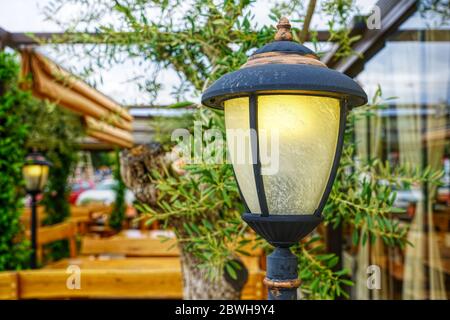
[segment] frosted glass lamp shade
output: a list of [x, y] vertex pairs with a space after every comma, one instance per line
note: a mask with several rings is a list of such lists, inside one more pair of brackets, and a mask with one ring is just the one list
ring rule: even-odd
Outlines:
[[241, 193], [245, 200], [248, 209], [252, 212], [261, 212], [257, 194], [253, 168], [253, 154], [251, 146], [251, 132], [250, 127], [249, 100], [248, 96], [243, 98], [238, 98], [226, 101], [225, 106], [225, 118], [227, 138], [227, 144], [228, 150], [233, 166], [236, 178], [238, 182]]
[[22, 172], [25, 182], [26, 191], [34, 193], [40, 192], [43, 190], [48, 179], [49, 169], [50, 163], [45, 160], [41, 155], [37, 154], [32, 154], [27, 157], [26, 162], [22, 169]]
[[[339, 99], [329, 97], [287, 94], [255, 95], [255, 106], [253, 110], [248, 97], [231, 99], [224, 102], [228, 147], [238, 183], [247, 206], [252, 214], [275, 215], [312, 215], [316, 213], [323, 198], [332, 173], [333, 165], [337, 153], [341, 114]], [[255, 117], [255, 131], [251, 133], [250, 117]], [[258, 149], [258, 159], [252, 155]], [[241, 159], [235, 155], [240, 153]], [[251, 114], [256, 111], [256, 115]], [[241, 130], [241, 134], [236, 130]]]
[[209, 86], [202, 95], [202, 103], [208, 107], [224, 110], [228, 150], [243, 201], [247, 210], [241, 217], [253, 230], [274, 246], [287, 247], [294, 245], [320, 224], [322, 211], [332, 187], [337, 170], [342, 149], [346, 115], [347, 111], [367, 103], [367, 95], [357, 82], [344, 74], [328, 68], [315, 53], [303, 45], [290, 40], [289, 23], [284, 20], [277, 25], [278, 31], [275, 40], [256, 50], [239, 70], [225, 74]]

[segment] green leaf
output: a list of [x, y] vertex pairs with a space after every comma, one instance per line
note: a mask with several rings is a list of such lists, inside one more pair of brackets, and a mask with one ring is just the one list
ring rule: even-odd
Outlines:
[[348, 286], [352, 286], [354, 285], [353, 281], [345, 279], [341, 279], [340, 282]]
[[230, 276], [232, 279], [236, 280], [237, 278], [237, 274], [235, 270], [233, 268], [228, 262], [226, 265], [225, 263], [225, 267], [227, 272]]

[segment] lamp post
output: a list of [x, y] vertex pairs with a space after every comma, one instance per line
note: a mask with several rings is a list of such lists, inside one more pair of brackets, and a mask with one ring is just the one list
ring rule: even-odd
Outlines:
[[[316, 228], [322, 220], [321, 214], [332, 187], [340, 159], [343, 142], [347, 110], [367, 103], [367, 96], [360, 86], [350, 78], [334, 70], [329, 69], [320, 61], [315, 53], [299, 43], [293, 42], [288, 19], [282, 17], [277, 26], [277, 32], [274, 41], [257, 50], [239, 70], [225, 75], [212, 84], [202, 95], [202, 104], [213, 108], [224, 109], [228, 148], [241, 195], [247, 210], [242, 217], [252, 229], [276, 248], [267, 258], [267, 274], [264, 282], [269, 288], [269, 299], [297, 299], [297, 290], [299, 286], [297, 257], [288, 249]], [[278, 167], [275, 173], [268, 169], [268, 163], [264, 158], [268, 152], [276, 150]], [[248, 135], [236, 136], [242, 141], [250, 141], [248, 150], [236, 149], [244, 143], [234, 143], [236, 130], [247, 131]], [[252, 161], [244, 163], [232, 156], [243, 152], [248, 154]], [[270, 142], [264, 144], [264, 134], [268, 134]]]
[[38, 194], [42, 192], [47, 181], [50, 164], [41, 154], [33, 152], [26, 157], [22, 171], [25, 181], [26, 191], [31, 197], [31, 240], [32, 244], [31, 267], [32, 269], [36, 268], [37, 262], [36, 256], [37, 246], [37, 205], [36, 198]]

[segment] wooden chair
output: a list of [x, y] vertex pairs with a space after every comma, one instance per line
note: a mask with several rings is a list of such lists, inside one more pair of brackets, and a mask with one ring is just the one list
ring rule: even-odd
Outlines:
[[[65, 240], [66, 238], [69, 242], [69, 253], [71, 258], [76, 257], [77, 253], [76, 245], [76, 241], [77, 229], [75, 224], [70, 221], [60, 223], [43, 227], [39, 227], [37, 233], [37, 260], [42, 262], [43, 252], [43, 246], [50, 243], [60, 240]], [[27, 231], [27, 236], [30, 237], [30, 230]]]
[[[31, 208], [25, 207], [27, 208], [24, 208], [23, 212], [20, 218], [21, 223], [25, 226], [25, 229], [29, 229], [31, 225]], [[37, 209], [38, 226], [42, 225], [43, 222], [47, 215], [43, 206], [38, 206]]]
[[[84, 235], [88, 233], [98, 233], [103, 235], [107, 235], [111, 233], [107, 224], [110, 215], [112, 210], [112, 206], [105, 205], [101, 203], [89, 203], [91, 204], [70, 207], [70, 220], [76, 224], [78, 229], [79, 234]], [[101, 219], [104, 223], [100, 224], [96, 224]]]
[[116, 232], [109, 227], [109, 219], [113, 209], [112, 205], [107, 206], [102, 204], [91, 204], [91, 211], [90, 215], [91, 219], [91, 223], [89, 227], [89, 233], [96, 233], [104, 237], [109, 237]]
[[88, 232], [88, 228], [91, 223], [91, 213], [92, 209], [91, 206], [72, 206], [74, 205], [70, 206], [70, 220], [77, 225], [77, 229], [79, 233], [79, 234], [83, 235], [87, 233]]

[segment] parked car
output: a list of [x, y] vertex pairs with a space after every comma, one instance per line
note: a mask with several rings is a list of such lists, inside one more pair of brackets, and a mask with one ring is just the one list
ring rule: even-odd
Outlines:
[[[116, 197], [114, 188], [118, 182], [113, 179], [105, 179], [96, 185], [93, 189], [82, 192], [78, 197], [76, 201], [76, 205], [81, 205], [86, 204], [91, 202], [102, 203], [108, 205], [114, 203]], [[125, 200], [128, 205], [132, 205], [135, 199], [135, 195], [131, 191], [127, 189], [125, 195]]]
[[94, 182], [90, 181], [78, 181], [74, 183], [73, 183], [71, 187], [71, 192], [69, 196], [69, 201], [71, 204], [75, 204], [80, 194], [84, 192], [85, 191], [95, 188], [95, 186]]

